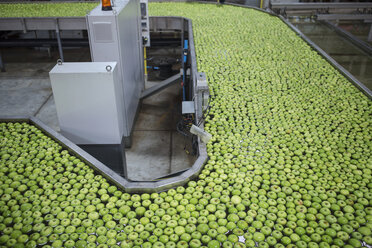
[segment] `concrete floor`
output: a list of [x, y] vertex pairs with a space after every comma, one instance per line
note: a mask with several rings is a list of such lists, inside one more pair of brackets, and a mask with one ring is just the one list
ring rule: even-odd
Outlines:
[[[181, 96], [180, 98], [181, 89], [180, 85], [174, 85], [144, 100], [143, 100], [140, 112], [134, 128], [133, 137], [133, 143], [131, 149], [126, 149], [127, 170], [130, 180], [149, 180], [159, 178], [166, 175], [171, 174], [187, 169], [196, 161], [194, 156], [188, 155], [186, 151], [190, 151], [190, 142], [185, 140], [184, 136], [176, 131], [176, 125], [181, 117]], [[146, 87], [151, 87], [158, 82], [148, 82]]]
[[[181, 99], [180, 97], [181, 89], [179, 85], [173, 85], [165, 90], [144, 100], [140, 110], [133, 134], [133, 144], [131, 148], [126, 150], [127, 169], [129, 179], [137, 181], [155, 179], [184, 170], [192, 166], [195, 160], [195, 156], [187, 155], [191, 148], [190, 141], [176, 131], [176, 124], [180, 118]], [[14, 48], [1, 51], [7, 72], [0, 72], [0, 116], [9, 116], [22, 115], [35, 116], [58, 132], [59, 128], [56, 110], [48, 73], [56, 63], [59, 55], [54, 49], [49, 56], [46, 50], [42, 51], [26, 48]], [[78, 49], [65, 49], [65, 61], [72, 62], [90, 61], [89, 51], [86, 47]], [[158, 82], [148, 82], [146, 87], [151, 87]]]

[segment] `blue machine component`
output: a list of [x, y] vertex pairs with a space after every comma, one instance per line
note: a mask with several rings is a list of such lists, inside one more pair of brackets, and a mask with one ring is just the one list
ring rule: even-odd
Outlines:
[[186, 78], [186, 69], [185, 71], [187, 59], [188, 53], [188, 40], [184, 40], [183, 57], [183, 81], [182, 79], [183, 86], [182, 84], [183, 88], [183, 101], [187, 100], [186, 99], [186, 96], [184, 83]]
[[188, 40], [184, 40], [184, 62], [185, 64], [187, 60], [188, 48]]
[[154, 66], [147, 66], [148, 70], [149, 69], [159, 70], [161, 68]]

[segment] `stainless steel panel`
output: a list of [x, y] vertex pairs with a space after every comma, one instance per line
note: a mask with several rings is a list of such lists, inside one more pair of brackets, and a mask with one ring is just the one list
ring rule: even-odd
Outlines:
[[69, 18], [58, 18], [58, 23], [60, 31], [61, 30], [87, 30], [86, 17], [71, 17]]
[[187, 18], [177, 17], [171, 17], [158, 16], [154, 17], [150, 17], [150, 30], [158, 31], [159, 30], [183, 30], [184, 20]]
[[0, 30], [3, 31], [9, 31], [13, 30], [16, 31], [20, 30], [24, 30], [25, 28], [23, 21], [23, 18], [0, 18]]
[[86, 23], [86, 17], [57, 17], [53, 18], [35, 17], [24, 18], [20, 17], [21, 18], [0, 18], [0, 30], [20, 30], [24, 31], [31, 30], [31, 31], [36, 30], [56, 30], [58, 25], [59, 30], [87, 30]]
[[84, 63], [66, 63], [58, 64], [51, 70], [50, 76], [57, 112], [61, 133], [77, 144], [120, 144], [123, 136], [123, 120], [120, 105], [122, 101], [121, 86], [118, 80], [118, 69], [115, 62], [86, 62]]
[[182, 104], [182, 114], [194, 114], [195, 112], [195, 106], [194, 101], [183, 101]]
[[[124, 99], [123, 105], [124, 131], [124, 136], [130, 137], [139, 102], [141, 92], [144, 87], [144, 74], [140, 19], [140, 8], [138, 0], [132, 0], [128, 1], [117, 1], [113, 11], [101, 11], [99, 6], [92, 11], [87, 17], [90, 44], [91, 50], [92, 60], [97, 62], [110, 61], [116, 61], [118, 64]], [[111, 29], [111, 32], [106, 31]], [[105, 25], [108, 27], [101, 27]]]
[[114, 30], [112, 30], [112, 22], [94, 22], [92, 23], [93, 27], [93, 38], [95, 42], [100, 43], [110, 43], [114, 42], [113, 35]]
[[117, 27], [119, 46], [120, 60], [122, 63], [124, 90], [124, 98], [126, 111], [126, 115], [128, 127], [128, 133], [124, 136], [129, 136], [133, 127], [136, 114], [139, 104], [141, 93], [144, 87], [144, 78], [142, 46], [142, 39], [140, 21], [140, 8], [138, 0], [130, 0], [117, 17]]
[[55, 30], [57, 25], [57, 18], [25, 18], [26, 29], [29, 30]]

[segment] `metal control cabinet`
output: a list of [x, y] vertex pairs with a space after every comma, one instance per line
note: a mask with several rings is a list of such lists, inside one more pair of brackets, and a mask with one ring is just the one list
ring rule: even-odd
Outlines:
[[67, 63], [57, 64], [50, 72], [50, 77], [61, 133], [76, 144], [121, 144], [124, 131], [123, 127], [124, 120], [122, 115], [123, 107], [123, 101], [122, 86], [119, 81], [117, 62], [90, 62], [82, 63]]
[[[91, 11], [87, 16], [87, 22], [92, 60], [95, 62], [112, 61], [116, 61], [119, 74], [119, 80], [122, 85], [122, 90], [124, 102], [123, 105], [124, 109], [122, 113], [123, 117], [123, 131], [124, 137], [129, 138], [131, 134], [140, 99], [141, 92], [144, 88], [144, 70], [141, 23], [140, 5], [138, 0], [115, 0], [112, 11], [102, 11], [100, 5]], [[127, 146], [130, 145], [130, 138], [129, 141], [125, 142]]]
[[150, 28], [149, 24], [148, 5], [148, 0], [140, 0], [141, 12], [141, 18], [142, 36], [144, 40], [143, 41], [144, 46], [149, 47], [150, 47]]

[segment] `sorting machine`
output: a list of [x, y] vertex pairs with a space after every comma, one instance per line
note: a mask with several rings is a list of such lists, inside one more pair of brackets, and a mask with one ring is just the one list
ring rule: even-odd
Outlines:
[[124, 146], [130, 146], [130, 138], [139, 104], [140, 96], [144, 86], [144, 72], [140, 6], [138, 0], [117, 0], [114, 5], [109, 8], [104, 6], [104, 2], [91, 11], [86, 18], [92, 62], [65, 63], [61, 61], [50, 72], [51, 81], [61, 133], [75, 143], [96, 156], [104, 162], [112, 165], [115, 171], [125, 176], [125, 163]]
[[[97, 158], [108, 165], [119, 174], [127, 178], [124, 147], [130, 147], [133, 128], [141, 100], [177, 82], [181, 81], [185, 84], [183, 101], [192, 105], [185, 114], [197, 115], [199, 119], [202, 118], [202, 104], [208, 102], [200, 100], [208, 98], [208, 88], [204, 77], [202, 88], [189, 86], [190, 68], [187, 64], [188, 60], [188, 46], [184, 47], [183, 71], [151, 88], [144, 90], [144, 46], [150, 45], [149, 28], [149, 19], [147, 15], [147, 7], [137, 0], [116, 0], [114, 5], [107, 9], [104, 5], [105, 1], [90, 12], [86, 18], [92, 62], [76, 63], [66, 63], [61, 61], [51, 70], [50, 75], [61, 132], [66, 137]], [[178, 17], [178, 21], [184, 29], [184, 20]], [[197, 101], [190, 100], [198, 93]], [[188, 44], [189, 40], [185, 39], [183, 43]]]

